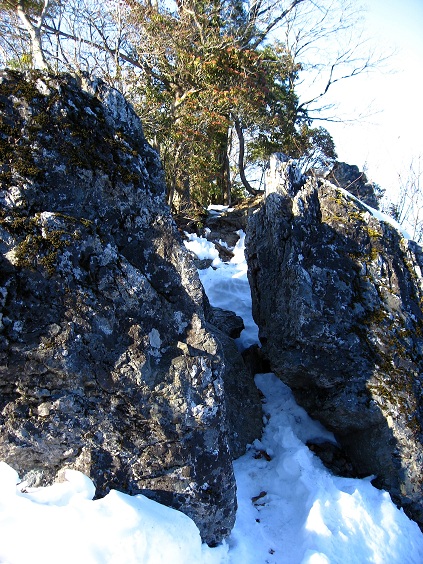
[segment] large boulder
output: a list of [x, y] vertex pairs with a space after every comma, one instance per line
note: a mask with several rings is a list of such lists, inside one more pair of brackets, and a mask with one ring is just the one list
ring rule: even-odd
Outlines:
[[328, 173], [327, 179], [332, 183], [347, 190], [369, 206], [379, 210], [379, 200], [378, 195], [376, 192], [378, 189], [374, 183], [368, 181], [366, 174], [355, 165], [350, 165], [343, 162], [336, 162], [329, 174]]
[[285, 177], [268, 188], [262, 209], [250, 217], [246, 243], [246, 248], [253, 303], [253, 315], [258, 325], [263, 351], [276, 374], [291, 387], [297, 400], [310, 414], [332, 430], [361, 473], [377, 475], [375, 483], [389, 491], [395, 500], [417, 521], [423, 522], [422, 388], [423, 384], [423, 283], [422, 279], [423, 255], [419, 245], [402, 238], [399, 232], [387, 222], [378, 220], [367, 207], [347, 192], [325, 181], [319, 182], [310, 179], [303, 185], [291, 186]]
[[225, 366], [222, 348], [206, 325], [202, 287], [191, 259], [183, 247], [165, 201], [163, 174], [157, 154], [146, 144], [139, 119], [119, 93], [100, 82], [80, 86], [74, 78], [36, 73], [24, 74], [4, 70], [0, 75], [0, 253], [1, 269], [0, 292], [0, 458], [15, 468], [28, 485], [48, 485], [66, 468], [78, 469], [93, 478], [100, 497], [113, 488], [132, 494], [142, 493], [188, 514], [197, 524], [204, 540], [212, 545], [228, 535], [234, 523], [236, 507], [235, 485], [228, 442], [223, 381]]

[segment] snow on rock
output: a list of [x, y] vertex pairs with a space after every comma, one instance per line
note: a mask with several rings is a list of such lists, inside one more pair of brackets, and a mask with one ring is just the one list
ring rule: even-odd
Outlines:
[[[235, 519], [236, 498], [231, 455], [228, 449], [222, 381], [225, 366], [220, 346], [206, 328], [203, 292], [194, 263], [182, 244], [165, 199], [164, 175], [159, 158], [143, 137], [140, 119], [121, 94], [100, 81], [85, 84], [88, 94], [71, 75], [45, 75], [41, 78], [49, 93], [46, 98], [34, 95], [34, 73], [0, 72], [0, 115], [8, 115], [8, 124], [0, 123], [0, 138], [20, 138], [19, 151], [8, 151], [4, 165], [15, 171], [16, 159], [36, 164], [36, 179], [32, 165], [2, 179], [3, 202], [8, 204], [7, 219], [0, 224], [1, 262], [0, 321], [2, 327], [0, 458], [12, 466], [29, 486], [51, 485], [64, 467], [81, 471], [93, 478], [98, 498], [113, 489], [130, 494], [144, 493], [193, 517], [205, 542], [217, 543], [230, 533]], [[34, 114], [42, 118], [43, 127], [35, 132], [31, 125]]]
[[64, 481], [40, 488], [31, 488], [26, 486], [25, 482], [19, 483], [19, 490], [27, 494], [27, 497], [36, 503], [50, 505], [63, 506], [67, 505], [70, 501], [77, 499], [84, 500], [92, 500], [95, 494], [95, 487], [91, 479], [86, 476], [81, 472], [70, 469], [65, 469], [63, 473], [64, 475]]
[[[235, 527], [227, 542], [213, 548], [201, 544], [199, 532], [193, 521], [183, 514], [139, 495], [132, 497], [113, 490], [101, 500], [90, 501], [81, 497], [81, 484], [87, 485], [91, 480], [75, 473], [68, 484], [55, 484], [56, 488], [39, 488], [26, 495], [16, 488], [17, 474], [10, 466], [0, 462], [0, 562], [10, 564], [75, 564], [161, 564], [165, 562], [192, 564], [420, 564], [423, 560], [423, 537], [417, 525], [392, 503], [388, 494], [373, 487], [369, 480], [350, 479], [333, 476], [304, 444], [308, 440], [334, 440], [333, 436], [296, 404], [290, 391], [274, 374], [256, 375], [256, 382], [264, 396], [264, 416], [267, 424], [262, 438], [254, 442], [248, 453], [234, 463], [238, 489], [238, 509]], [[65, 504], [53, 504], [53, 498], [67, 500]], [[66, 495], [56, 495], [62, 487]]]
[[188, 240], [184, 242], [185, 246], [188, 250], [192, 252], [201, 260], [209, 259], [215, 261], [217, 266], [219, 263], [220, 265], [219, 254], [216, 248], [213, 243], [202, 237], [198, 237], [195, 233], [184, 233]]
[[[19, 476], [10, 466], [0, 462], [0, 563], [5, 564], [73, 564], [77, 562], [89, 564], [235, 564], [421, 564], [423, 560], [423, 536], [417, 525], [392, 503], [388, 494], [373, 487], [369, 480], [350, 479], [333, 476], [304, 444], [308, 441], [334, 441], [333, 436], [296, 404], [290, 391], [274, 374], [256, 375], [256, 382], [264, 396], [264, 435], [256, 440], [247, 453], [234, 463], [237, 486], [238, 509], [235, 527], [227, 541], [212, 549], [201, 543], [198, 529], [189, 518], [177, 511], [160, 505], [140, 495], [132, 497], [113, 490], [101, 500], [90, 501], [81, 497], [81, 490], [87, 492], [88, 478], [66, 474], [68, 484], [56, 484], [56, 492], [50, 488], [40, 488], [25, 494], [15, 487]], [[238, 298], [249, 299], [242, 275], [231, 278], [233, 285], [230, 291], [217, 291], [224, 280], [239, 272], [233, 263], [213, 270], [215, 274], [208, 277], [207, 291], [213, 294], [216, 307], [223, 307], [230, 302], [237, 306]], [[51, 502], [53, 492], [57, 499], [67, 500], [61, 507]], [[61, 497], [56, 494], [62, 487], [67, 494]]]
[[260, 328], [263, 356], [268, 359], [271, 369], [292, 389], [297, 400], [310, 414], [335, 432], [342, 447], [361, 475], [374, 474], [380, 487], [386, 489], [411, 518], [423, 524], [423, 490], [422, 447], [423, 411], [421, 401], [423, 364], [420, 352], [423, 346], [421, 328], [423, 321], [423, 280], [419, 277], [423, 267], [423, 252], [419, 246], [406, 241], [387, 223], [376, 218], [377, 212], [328, 182], [310, 178], [303, 187], [288, 197], [283, 178], [277, 191], [268, 195], [259, 211], [249, 217], [246, 251], [252, 292], [254, 317]]
[[370, 213], [374, 217], [380, 221], [384, 222], [389, 224], [397, 230], [404, 239], [409, 240], [411, 239], [411, 237], [405, 228], [398, 223], [394, 218], [387, 214], [381, 211], [370, 206], [366, 203], [355, 196], [350, 192], [343, 188], [338, 187], [339, 191], [352, 200], [357, 202], [365, 207]]
[[[264, 433], [254, 441], [246, 454], [234, 462], [237, 485], [238, 510], [235, 526], [227, 541], [213, 548], [201, 543], [198, 527], [185, 515], [139, 495], [132, 497], [114, 490], [102, 499], [91, 501], [92, 481], [79, 472], [65, 472], [66, 481], [47, 488], [25, 488], [25, 484], [18, 484], [18, 472], [0, 461], [0, 564], [7, 564], [123, 564], [388, 564], [421, 564], [423, 560], [423, 536], [417, 525], [395, 506], [386, 492], [375, 489], [369, 480], [340, 478], [331, 474], [305, 445], [307, 441], [334, 441], [333, 436], [296, 404], [290, 391], [274, 374], [256, 375], [256, 382], [264, 397]], [[247, 329], [241, 334], [239, 346], [257, 342], [257, 331], [251, 316], [251, 301], [243, 253], [243, 233], [233, 260], [225, 265], [218, 258], [214, 267], [200, 273], [212, 305], [235, 311], [244, 318]]]
[[223, 212], [226, 212], [234, 210], [228, 206], [224, 205], [209, 205], [207, 209], [210, 214], [215, 215], [219, 215]]
[[[255, 441], [245, 456], [235, 461], [234, 467], [237, 484], [238, 511], [235, 526], [227, 542], [229, 553], [222, 562], [236, 564], [354, 564], [374, 563], [379, 564], [421, 564], [423, 560], [423, 537], [419, 527], [394, 505], [388, 493], [374, 488], [369, 477], [362, 480], [333, 476], [306, 446], [306, 442], [335, 441], [334, 436], [318, 422], [311, 419], [303, 409], [297, 405], [290, 390], [273, 374], [256, 375], [256, 384], [264, 395], [264, 414], [265, 430], [262, 438]], [[239, 339], [241, 347], [258, 342], [257, 328], [252, 318], [250, 290], [246, 276], [246, 267], [244, 257], [244, 235], [241, 231], [239, 242], [234, 250], [235, 256], [228, 264], [216, 260], [214, 267], [200, 271], [200, 277], [212, 305], [233, 311], [242, 316], [247, 327]]]
[[203, 558], [202, 553], [207, 551], [207, 547], [202, 548], [199, 531], [193, 521], [181, 512], [161, 505], [141, 495], [132, 497], [114, 490], [100, 500], [90, 501], [81, 497], [81, 485], [86, 489], [92, 481], [78, 472], [66, 475], [71, 481], [44, 488], [33, 489], [29, 494], [20, 492], [14, 483], [17, 478], [17, 473], [6, 464], [1, 463], [0, 472], [0, 562], [11, 564], [26, 564], [30, 562], [37, 564], [72, 564], [79, 562], [86, 564], [155, 564], [167, 562], [174, 564], [200, 563]]

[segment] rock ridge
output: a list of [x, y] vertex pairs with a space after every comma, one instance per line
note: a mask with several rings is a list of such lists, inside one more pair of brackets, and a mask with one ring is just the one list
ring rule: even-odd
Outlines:
[[392, 225], [375, 217], [367, 207], [347, 192], [327, 182], [309, 179], [301, 188], [286, 190], [286, 177], [268, 189], [262, 208], [249, 218], [246, 242], [246, 251], [253, 302], [253, 315], [258, 326], [262, 349], [273, 370], [293, 391], [297, 400], [310, 414], [332, 430], [360, 473], [377, 475], [375, 483], [389, 491], [396, 502], [403, 506], [409, 515], [421, 524], [423, 520], [422, 377], [423, 372], [422, 249], [415, 243], [405, 240]]

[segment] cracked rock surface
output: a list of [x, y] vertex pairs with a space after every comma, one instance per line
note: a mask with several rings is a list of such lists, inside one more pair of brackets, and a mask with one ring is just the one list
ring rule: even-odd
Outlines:
[[223, 381], [225, 367], [222, 348], [205, 323], [202, 287], [191, 259], [183, 248], [165, 201], [163, 174], [157, 154], [146, 144], [138, 118], [120, 94], [101, 83], [78, 84], [74, 78], [37, 73], [25, 74], [7, 71], [0, 72], [0, 264], [0, 458], [10, 464], [29, 485], [49, 485], [66, 468], [78, 469], [92, 478], [101, 497], [112, 488], [131, 494], [143, 493], [188, 514], [198, 525], [204, 541], [212, 545], [228, 535], [234, 523], [236, 507], [235, 485], [228, 439]]
[[283, 166], [279, 162], [280, 180], [275, 179], [260, 210], [249, 218], [246, 247], [255, 321], [258, 325], [262, 349], [273, 370], [293, 391], [298, 403], [333, 432], [361, 475], [376, 475], [376, 484], [390, 492], [392, 497], [419, 523], [423, 524], [423, 452], [422, 445], [423, 413], [423, 311], [422, 250], [416, 243], [404, 240], [394, 227], [378, 219], [357, 199], [328, 182], [310, 179], [288, 189]]

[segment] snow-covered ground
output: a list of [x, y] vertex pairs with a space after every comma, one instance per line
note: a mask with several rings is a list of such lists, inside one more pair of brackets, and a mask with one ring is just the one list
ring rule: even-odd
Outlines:
[[[256, 375], [256, 383], [264, 395], [264, 433], [234, 465], [238, 491], [238, 513], [235, 527], [226, 542], [215, 548], [202, 545], [197, 526], [183, 514], [140, 496], [130, 496], [114, 491], [101, 500], [92, 501], [94, 486], [88, 478], [75, 471], [67, 471], [65, 483], [23, 492], [24, 484], [17, 486], [18, 478], [15, 470], [0, 462], [0, 564], [286, 564], [423, 564], [423, 536], [417, 525], [392, 503], [389, 494], [374, 488], [368, 479], [360, 480], [334, 477], [305, 445], [308, 440], [333, 440], [332, 435], [309, 417], [295, 402], [289, 389], [272, 374]], [[199, 273], [212, 305], [232, 310], [243, 317], [246, 327], [237, 343], [241, 349], [257, 341], [257, 329], [251, 317], [251, 304], [243, 250], [244, 237], [242, 233], [232, 261], [226, 264], [221, 262], [211, 243], [192, 235], [186, 246], [204, 258], [213, 258], [213, 266]]]

